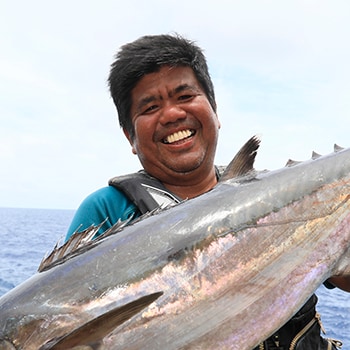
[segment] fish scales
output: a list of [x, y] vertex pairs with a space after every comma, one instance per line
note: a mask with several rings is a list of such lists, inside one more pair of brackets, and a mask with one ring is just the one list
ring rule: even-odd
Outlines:
[[[132, 225], [93, 243], [91, 247], [32, 277], [0, 299], [0, 338], [14, 344], [16, 349], [61, 349], [67, 344], [84, 345], [84, 338], [90, 321], [102, 318], [114, 310], [123, 310], [123, 318], [116, 317], [115, 330], [110, 334], [103, 334], [103, 349], [137, 349], [141, 348], [165, 349], [251, 349], [285, 323], [303, 304], [325, 279], [334, 274], [349, 274], [350, 210], [349, 206], [350, 182], [350, 150], [342, 150], [331, 154], [275, 171], [258, 173], [255, 177], [226, 180], [204, 195], [187, 201]], [[125, 305], [130, 305], [130, 316], [125, 320]], [[75, 341], [67, 336], [72, 330], [76, 330]]]
[[[154, 305], [154, 313], [148, 312], [130, 321], [130, 326], [115, 331], [114, 345], [118, 339], [119, 348], [138, 349], [142, 347], [177, 349], [215, 348], [226, 349], [250, 349], [277, 329], [297, 311], [323, 280], [329, 277], [329, 267], [334, 256], [341, 250], [347, 258], [349, 253], [350, 226], [349, 203], [349, 180], [346, 187], [342, 182], [338, 188], [322, 189], [329, 193], [327, 198], [323, 193], [322, 198], [332, 202], [327, 206], [315, 210], [309, 218], [304, 211], [315, 203], [319, 203], [318, 192], [307, 198], [284, 208], [283, 212], [273, 213], [259, 222], [253, 227], [241, 230], [239, 241], [235, 234], [228, 234], [212, 242], [207, 249], [194, 251], [194, 257], [187, 258], [192, 264], [190, 269], [187, 265], [182, 274], [175, 268], [166, 267], [163, 272], [164, 284], [158, 274], [138, 285], [130, 286], [134, 290], [152, 290], [157, 285], [164, 291], [170, 284], [173, 291], [180, 291], [173, 308], [165, 293]], [[214, 257], [215, 262], [202, 264], [202, 255]], [[174, 337], [166, 336], [164, 342], [160, 343], [158, 334], [170, 334]], [[238, 260], [234, 257], [243, 255], [250, 258]], [[251, 248], [251, 241], [256, 242], [257, 248]], [[173, 274], [177, 279], [169, 282]], [[344, 235], [342, 230], [347, 230], [348, 234]], [[296, 213], [291, 220], [291, 212]], [[345, 272], [350, 273], [348, 265]], [[290, 309], [285, 313], [287, 304]], [[192, 322], [197, 327], [191, 328]], [[281, 271], [285, 277], [281, 278]], [[148, 286], [154, 284], [153, 288]]]

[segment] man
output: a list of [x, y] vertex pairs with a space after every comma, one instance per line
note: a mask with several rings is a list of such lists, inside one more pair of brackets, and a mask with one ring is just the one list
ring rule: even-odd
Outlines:
[[[215, 96], [205, 57], [200, 48], [192, 42], [178, 36], [164, 35], [143, 37], [122, 47], [112, 65], [109, 78], [110, 91], [118, 112], [120, 124], [132, 148], [132, 152], [137, 155], [143, 167], [143, 171], [110, 180], [110, 186], [100, 189], [86, 198], [78, 209], [67, 234], [67, 240], [77, 230], [81, 231], [92, 225], [101, 225], [98, 234], [102, 233], [118, 221], [130, 220], [159, 206], [178, 202], [187, 198], [192, 198], [204, 193], [214, 187], [220, 176], [220, 171], [214, 164], [214, 160], [220, 126], [216, 110]], [[327, 349], [328, 342], [320, 337], [320, 325], [316, 316], [315, 307], [317, 299], [314, 294], [300, 311], [284, 326], [264, 343], [260, 344], [260, 349], [289, 349], [291, 343], [295, 342], [298, 350]], [[329, 287], [338, 286], [350, 291], [350, 278], [340, 277], [333, 277], [325, 283]], [[305, 331], [298, 342], [296, 337], [303, 330]]]

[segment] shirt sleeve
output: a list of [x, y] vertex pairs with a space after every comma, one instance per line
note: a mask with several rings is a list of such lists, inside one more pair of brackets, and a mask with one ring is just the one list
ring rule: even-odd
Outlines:
[[99, 225], [104, 222], [97, 234], [96, 237], [98, 236], [111, 227], [119, 220], [123, 221], [133, 217], [139, 216], [138, 210], [136, 207], [123, 192], [111, 186], [104, 187], [94, 192], [84, 199], [75, 214], [67, 232], [65, 240], [66, 241], [76, 232], [80, 232], [94, 225]]

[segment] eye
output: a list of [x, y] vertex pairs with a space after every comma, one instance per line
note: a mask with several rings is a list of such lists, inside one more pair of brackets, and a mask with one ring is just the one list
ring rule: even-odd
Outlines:
[[180, 101], [184, 101], [191, 100], [194, 96], [195, 95], [187, 94], [182, 94], [184, 95], [180, 95], [179, 98]]
[[158, 109], [158, 105], [152, 105], [148, 107], [143, 111], [143, 114], [148, 114], [153, 112]]

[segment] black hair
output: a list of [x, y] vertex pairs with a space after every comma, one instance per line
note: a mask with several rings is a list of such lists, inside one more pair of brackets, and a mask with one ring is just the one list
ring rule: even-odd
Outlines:
[[138, 82], [144, 75], [158, 71], [163, 66], [168, 65], [173, 67], [182, 66], [186, 66], [191, 67], [197, 79], [204, 91], [214, 111], [216, 112], [216, 104], [213, 84], [208, 69], [206, 59], [201, 48], [192, 41], [186, 39], [177, 34], [173, 35], [156, 35], [144, 36], [130, 43], [123, 45], [120, 50], [115, 56], [116, 60], [112, 63], [108, 81], [111, 95], [118, 112], [120, 126], [126, 129], [132, 138], [134, 138], [134, 129], [130, 114], [131, 102], [131, 92]]

